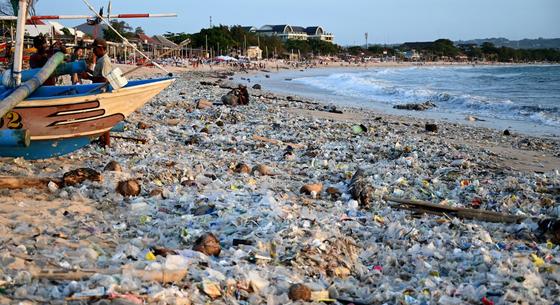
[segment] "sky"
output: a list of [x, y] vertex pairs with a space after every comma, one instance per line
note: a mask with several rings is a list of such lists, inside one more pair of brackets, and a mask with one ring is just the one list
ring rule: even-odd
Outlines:
[[[342, 45], [365, 44], [365, 32], [369, 37], [368, 42], [381, 44], [400, 43], [410, 41], [431, 41], [441, 38], [448, 38], [454, 40], [465, 40], [479, 38], [504, 37], [513, 40], [528, 38], [560, 38], [560, 0], [348, 0], [284, 0], [280, 1], [252, 0], [227, 1], [223, 0], [112, 0], [112, 13], [178, 13], [178, 18], [132, 19], [125, 20], [133, 27], [142, 26], [149, 35], [166, 33], [167, 31], [193, 33], [209, 26], [211, 15], [213, 25], [250, 25], [258, 27], [267, 24], [286, 24], [304, 26], [321, 25], [326, 31], [335, 34], [335, 42]], [[36, 6], [37, 15], [88, 14], [88, 10], [81, 0], [39, 0]], [[96, 8], [107, 7], [108, 0], [89, 0]], [[64, 21], [64, 25], [73, 26], [82, 22]]]

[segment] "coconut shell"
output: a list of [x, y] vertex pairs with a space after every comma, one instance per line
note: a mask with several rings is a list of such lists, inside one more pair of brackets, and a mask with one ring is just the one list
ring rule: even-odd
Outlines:
[[247, 173], [247, 174], [251, 172], [251, 167], [250, 169], [249, 165], [242, 163], [240, 163], [236, 165], [235, 170], [236, 173]]
[[322, 190], [323, 188], [323, 184], [319, 183], [315, 183], [317, 184], [307, 184], [303, 186], [300, 190], [301, 193], [309, 195], [313, 192], [315, 192], [315, 194], [319, 194]]
[[289, 298], [294, 301], [301, 300], [306, 301], [310, 301], [311, 299], [311, 289], [305, 285], [303, 284], [295, 284], [291, 286], [290, 286], [288, 294]]
[[137, 126], [138, 128], [139, 129], [144, 130], [149, 128], [151, 127], [147, 124], [143, 122], [138, 122]]
[[100, 173], [92, 169], [88, 168], [78, 168], [80, 169], [73, 170], [64, 174], [63, 177], [63, 182], [65, 186], [71, 186], [82, 183], [87, 180], [92, 181], [102, 181], [102, 177]]
[[151, 190], [149, 194], [150, 197], [159, 197], [163, 198], [163, 190], [159, 188], [154, 188], [156, 189]]
[[273, 176], [274, 174], [272, 170], [269, 166], [261, 164], [260, 164], [256, 166], [252, 169], [253, 174], [257, 172], [262, 176]]
[[127, 180], [119, 182], [116, 191], [120, 194], [125, 197], [137, 196], [139, 195], [141, 191], [141, 187], [137, 180], [133, 179], [129, 179], [131, 180]]
[[208, 256], [213, 256], [218, 257], [221, 252], [221, 247], [218, 238], [214, 234], [210, 233], [205, 233], [196, 240], [193, 247], [193, 250], [206, 254]]
[[122, 172], [122, 168], [120, 164], [116, 161], [111, 161], [104, 167], [104, 171], [121, 172]]
[[205, 99], [201, 99], [197, 101], [197, 109], [205, 109], [212, 108], [213, 106], [213, 102], [209, 100]]

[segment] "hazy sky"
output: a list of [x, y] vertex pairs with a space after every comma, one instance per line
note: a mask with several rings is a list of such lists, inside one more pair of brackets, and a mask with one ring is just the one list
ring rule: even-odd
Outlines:
[[[509, 39], [536, 38], [560, 38], [560, 0], [356, 0], [284, 0], [280, 1], [252, 0], [227, 1], [223, 0], [112, 0], [113, 13], [163, 13], [174, 12], [180, 15], [176, 18], [133, 20], [126, 21], [133, 26], [141, 26], [150, 34], [159, 34], [167, 31], [192, 33], [209, 26], [209, 19], [211, 15], [214, 24], [237, 25], [253, 25], [259, 27], [265, 24], [287, 24], [304, 26], [321, 25], [328, 31], [335, 34], [337, 44], [364, 44], [364, 33], [369, 32], [369, 43], [391, 43], [411, 41], [426, 41], [441, 38], [449, 38], [453, 40], [494, 37], [505, 37]], [[36, 9], [38, 14], [84, 14], [89, 12], [81, 0], [39, 0]], [[96, 7], [107, 6], [108, 1], [89, 0]], [[76, 22], [64, 22], [69, 26], [76, 25]]]

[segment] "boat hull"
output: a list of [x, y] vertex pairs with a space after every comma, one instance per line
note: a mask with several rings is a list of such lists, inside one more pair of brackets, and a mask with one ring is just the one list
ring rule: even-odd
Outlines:
[[[10, 112], [0, 119], [0, 129], [23, 129], [29, 132], [32, 146], [26, 147], [21, 147], [16, 150], [5, 149], [0, 147], [0, 156], [16, 157], [20, 156], [31, 159], [52, 157], [58, 155], [55, 150], [59, 149], [62, 155], [82, 147], [100, 135], [108, 131], [158, 94], [172, 83], [174, 79], [166, 78], [162, 79], [139, 81], [133, 81], [120, 90], [94, 94], [86, 94], [98, 85], [47, 87], [42, 87]], [[46, 153], [34, 152], [24, 152], [28, 149], [31, 150], [46, 149]], [[73, 140], [67, 142], [61, 140]]]
[[75, 151], [91, 143], [92, 138], [88, 137], [78, 137], [76, 138], [70, 138], [54, 140], [41, 140], [31, 141], [29, 146], [23, 147], [8, 147], [0, 146], [0, 157], [21, 157], [28, 160], [47, 159], [61, 156]]

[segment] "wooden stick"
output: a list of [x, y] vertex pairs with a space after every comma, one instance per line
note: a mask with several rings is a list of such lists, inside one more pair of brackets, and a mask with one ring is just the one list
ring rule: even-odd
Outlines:
[[33, 277], [40, 279], [46, 279], [56, 281], [81, 281], [89, 278], [96, 274], [108, 274], [106, 275], [117, 274], [130, 275], [146, 282], [173, 283], [178, 283], [182, 281], [188, 273], [188, 269], [172, 270], [139, 270], [127, 268], [120, 269], [98, 269], [78, 270], [54, 269], [42, 270], [34, 274]]
[[291, 146], [294, 148], [303, 148], [306, 146], [302, 144], [297, 144], [293, 143], [285, 142], [278, 140], [255, 135], [252, 136], [253, 140], [265, 142], [277, 145], [282, 145]]
[[36, 188], [43, 189], [48, 187], [48, 183], [52, 181], [56, 183], [57, 185], [61, 185], [62, 181], [59, 179], [46, 178], [32, 177], [16, 177], [0, 176], [0, 189], [17, 189], [32, 188]]
[[489, 211], [466, 208], [446, 206], [425, 201], [401, 199], [392, 197], [384, 196], [383, 200], [394, 202], [400, 204], [392, 207], [439, 215], [445, 214], [456, 217], [479, 220], [490, 222], [503, 223], [518, 223], [528, 218], [529, 217], [505, 214]]
[[141, 142], [139, 143], [145, 144], [149, 141], [146, 139], [130, 137], [122, 136], [118, 136], [112, 135], [110, 136], [111, 138], [120, 139], [134, 141]]

